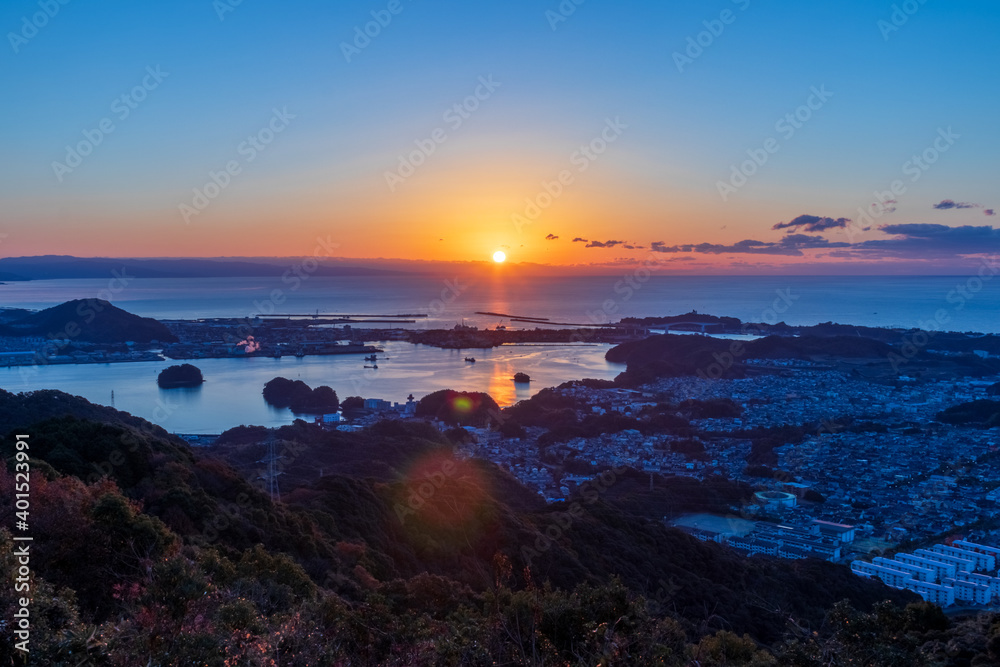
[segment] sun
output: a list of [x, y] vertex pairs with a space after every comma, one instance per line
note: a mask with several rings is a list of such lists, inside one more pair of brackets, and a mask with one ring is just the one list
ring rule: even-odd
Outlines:
[[497, 263], [503, 263], [506, 259], [506, 254], [501, 250], [497, 250], [493, 255], [493, 261]]

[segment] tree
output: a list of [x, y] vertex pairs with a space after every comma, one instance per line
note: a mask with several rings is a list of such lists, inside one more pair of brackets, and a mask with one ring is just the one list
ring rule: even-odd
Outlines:
[[276, 407], [283, 408], [291, 408], [293, 412], [304, 414], [320, 414], [338, 411], [339, 401], [335, 391], [326, 385], [311, 389], [307, 384], [300, 380], [293, 381], [282, 377], [276, 377], [265, 384], [263, 391], [265, 401]]
[[325, 413], [336, 412], [339, 408], [339, 401], [336, 393], [330, 386], [321, 386], [314, 389], [307, 405], [309, 412]]
[[302, 397], [311, 394], [310, 388], [303, 381], [293, 381], [283, 377], [276, 377], [265, 384], [262, 392], [266, 402], [276, 407], [282, 408], [289, 407], [297, 400], [301, 400]]
[[823, 495], [813, 489], [807, 489], [803, 495], [803, 499], [810, 502], [819, 503], [825, 503], [826, 499]]
[[159, 373], [157, 380], [158, 385], [162, 388], [173, 388], [198, 386], [204, 382], [204, 378], [200, 369], [190, 364], [172, 365]]
[[351, 411], [359, 411], [364, 409], [364, 399], [359, 396], [352, 396], [345, 398], [341, 404], [341, 408], [344, 412]]
[[441, 390], [425, 396], [418, 402], [416, 410], [417, 416], [433, 417], [452, 425], [463, 425], [482, 426], [496, 421], [497, 416], [501, 414], [499, 407], [493, 398], [488, 394], [481, 392], [459, 392], [451, 390]]

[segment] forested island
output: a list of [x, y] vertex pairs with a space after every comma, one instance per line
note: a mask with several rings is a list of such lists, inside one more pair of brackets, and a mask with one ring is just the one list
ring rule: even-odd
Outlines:
[[336, 392], [330, 386], [319, 386], [314, 389], [304, 382], [300, 380], [293, 381], [283, 377], [277, 377], [264, 384], [263, 393], [265, 401], [272, 406], [280, 408], [289, 408], [296, 414], [323, 414], [337, 412], [340, 405]]
[[200, 386], [204, 381], [201, 370], [196, 366], [189, 364], [183, 364], [179, 365], [173, 365], [168, 367], [159, 373], [157, 380], [158, 386], [165, 389], [171, 388], [194, 387]]

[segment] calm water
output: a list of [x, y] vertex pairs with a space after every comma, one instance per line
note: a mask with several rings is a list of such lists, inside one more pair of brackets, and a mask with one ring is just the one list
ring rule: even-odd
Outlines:
[[[943, 310], [948, 330], [1000, 333], [1000, 279], [977, 283], [964, 277], [694, 277], [656, 276], [630, 285], [621, 277], [545, 278], [519, 277], [509, 274], [503, 277], [419, 276], [311, 278], [293, 286], [276, 279], [136, 279], [112, 294], [106, 280], [35, 281], [0, 285], [0, 306], [42, 309], [75, 298], [104, 298], [133, 313], [156, 318], [242, 317], [273, 313], [325, 313], [382, 315], [425, 312], [432, 316], [410, 327], [447, 328], [461, 322], [482, 327], [519, 326], [506, 319], [474, 314], [483, 311], [549, 318], [554, 322], [594, 323], [630, 316], [676, 315], [692, 311], [737, 317], [743, 320], [809, 325], [828, 321], [871, 326], [919, 326]], [[264, 383], [277, 375], [333, 386], [341, 397], [359, 395], [401, 402], [411, 393], [418, 397], [442, 388], [487, 391], [501, 404], [511, 404], [544, 387], [583, 377], [612, 378], [623, 369], [604, 362], [605, 346], [516, 347], [485, 351], [451, 351], [399, 343], [384, 345], [390, 358], [376, 371], [365, 371], [360, 357], [199, 360], [208, 381], [200, 390], [159, 391], [154, 376], [170, 362], [155, 363], [42, 367], [25, 379], [19, 369], [0, 369], [0, 386], [13, 392], [53, 387], [108, 405], [114, 390], [116, 407], [157, 422], [172, 432], [216, 432], [238, 424], [280, 425], [294, 419], [287, 410], [270, 410], [259, 394]], [[515, 388], [509, 378], [518, 370], [534, 377], [530, 389]], [[480, 362], [469, 366], [461, 359], [473, 354]], [[967, 287], [966, 297], [956, 297], [959, 286]]]
[[[609, 345], [529, 345], [470, 351], [447, 350], [398, 342], [386, 342], [376, 370], [366, 369], [361, 355], [294, 358], [205, 359], [193, 361], [203, 371], [206, 381], [200, 388], [160, 390], [155, 382], [158, 372], [173, 362], [38, 366], [35, 374], [30, 367], [0, 368], [0, 387], [14, 393], [39, 389], [58, 389], [104, 405], [112, 405], [112, 390], [116, 408], [148, 419], [175, 433], [214, 433], [239, 424], [275, 426], [291, 423], [295, 416], [287, 409], [275, 409], [265, 403], [261, 394], [264, 383], [277, 376], [300, 379], [312, 386], [330, 385], [341, 399], [354, 395], [404, 402], [411, 392], [417, 399], [442, 388], [487, 392], [503, 406], [528, 398], [540, 389], [578, 378], [613, 379], [625, 366], [606, 362], [603, 357]], [[532, 378], [530, 385], [515, 385], [511, 379], [515, 372], [527, 372]], [[465, 363], [464, 358], [471, 355], [477, 359], [476, 364]]]
[[[951, 318], [946, 329], [1000, 333], [1000, 278], [971, 286], [981, 288], [962, 303], [947, 300], [949, 293], [968, 282], [968, 276], [956, 277], [711, 277], [655, 276], [633, 288], [617, 277], [539, 278], [509, 276], [474, 278], [447, 276], [309, 278], [294, 288], [278, 279], [135, 279], [117, 293], [108, 294], [108, 281], [94, 280], [37, 281], [0, 285], [0, 306], [43, 308], [74, 298], [110, 297], [115, 305], [142, 316], [165, 318], [240, 317], [267, 312], [369, 314], [427, 313], [433, 316], [415, 326], [435, 328], [450, 327], [464, 319], [465, 323], [489, 328], [501, 322], [500, 318], [475, 315], [476, 310], [550, 318], [554, 321], [585, 323], [629, 316], [675, 315], [692, 311], [737, 317], [745, 321], [783, 321], [798, 326], [830, 321], [871, 326], [916, 326], [943, 308]], [[273, 290], [280, 290], [278, 305], [269, 299]], [[790, 304], [779, 300], [779, 290], [789, 296]], [[777, 298], [782, 313], [770, 311]]]

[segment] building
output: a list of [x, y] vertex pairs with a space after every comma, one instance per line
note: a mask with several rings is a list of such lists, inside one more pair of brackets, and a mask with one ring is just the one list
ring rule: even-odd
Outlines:
[[416, 414], [417, 402], [412, 394], [409, 394], [406, 404], [397, 402], [393, 404], [392, 409], [398, 413], [404, 418], [414, 417]]
[[907, 582], [906, 589], [917, 593], [926, 601], [937, 604], [942, 607], [952, 606], [955, 602], [955, 588], [932, 583], [919, 581], [911, 579]]
[[811, 533], [803, 529], [790, 526], [759, 523], [754, 532], [753, 536], [772, 541], [786, 547], [791, 547], [806, 552], [813, 557], [833, 561], [839, 560], [841, 556], [841, 549], [840, 542]]
[[872, 560], [873, 564], [910, 573], [911, 577], [920, 581], [935, 583], [937, 579], [937, 575], [934, 570], [915, 565], [892, 560], [882, 557], [877, 557]]
[[945, 563], [949, 563], [955, 566], [956, 571], [972, 572], [975, 571], [975, 561], [969, 558], [956, 557], [925, 549], [916, 549], [913, 554], [923, 557], [927, 559]]
[[1000, 597], [1000, 578], [992, 577], [975, 573], [957, 573], [955, 579], [962, 581], [970, 581], [990, 587], [991, 596], [995, 599]]
[[778, 557], [788, 559], [801, 559], [818, 556], [818, 555], [808, 550], [785, 544], [783, 544], [778, 547], [777, 553]]
[[379, 412], [388, 411], [392, 409], [392, 403], [382, 399], [370, 398], [364, 400], [364, 409]]
[[959, 558], [971, 560], [975, 563], [974, 570], [979, 570], [992, 572], [996, 571], [996, 560], [994, 556], [977, 552], [940, 544], [933, 546], [932, 551]]
[[904, 563], [914, 565], [919, 567], [933, 570], [937, 578], [954, 577], [956, 573], [957, 569], [954, 564], [941, 562], [924, 558], [913, 554], [899, 553], [894, 556], [894, 560]]
[[[958, 548], [969, 551], [993, 556], [999, 565], [1000, 563], [1000, 549], [963, 540], [957, 540], [952, 543], [952, 546]], [[1000, 491], [1000, 487], [998, 487], [998, 491]]]
[[777, 491], [763, 491], [755, 493], [755, 496], [758, 501], [766, 510], [771, 511], [778, 510], [786, 508], [795, 507], [797, 503], [797, 499], [794, 494]]
[[989, 604], [991, 597], [992, 597], [989, 586], [983, 585], [973, 581], [954, 579], [945, 579], [942, 583], [953, 588], [956, 601], [972, 604]]
[[0, 365], [20, 365], [32, 363], [35, 359], [36, 353], [33, 349], [28, 351], [0, 352]]
[[888, 585], [895, 588], [904, 588], [909, 582], [913, 581], [910, 573], [897, 569], [893, 569], [865, 561], [856, 560], [851, 563], [851, 569], [856, 575], [872, 578], [878, 578]]
[[722, 544], [725, 540], [725, 536], [724, 533], [711, 530], [687, 526], [675, 526], [680, 530], [702, 541], [710, 541]]
[[813, 520], [813, 525], [818, 528], [819, 534], [836, 539], [844, 543], [850, 543], [854, 541], [856, 533], [856, 527], [849, 525], [836, 523], [820, 520]]
[[746, 552], [750, 555], [761, 553], [772, 556], [776, 556], [779, 545], [774, 542], [749, 536], [745, 537], [734, 536], [729, 538], [728, 542], [729, 546]]

